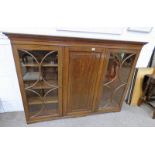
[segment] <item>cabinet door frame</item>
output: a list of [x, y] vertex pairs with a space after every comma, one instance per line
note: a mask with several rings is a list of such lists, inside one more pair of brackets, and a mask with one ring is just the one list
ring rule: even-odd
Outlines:
[[101, 47], [86, 46], [80, 47], [82, 46], [73, 46], [71, 47], [65, 47], [64, 54], [64, 61], [63, 59], [64, 65], [62, 66], [64, 66], [63, 70], [65, 71], [65, 74], [63, 74], [63, 114], [67, 116], [81, 116], [86, 115], [90, 113], [93, 113], [94, 109], [94, 102], [95, 100], [94, 99], [96, 90], [96, 86], [98, 79], [98, 75], [99, 77], [100, 72], [98, 71], [96, 80], [94, 86], [93, 91], [94, 93], [92, 103], [91, 111], [87, 110], [89, 111], [75, 112], [68, 112], [67, 108], [69, 103], [69, 86], [68, 88], [69, 80], [69, 67], [70, 63], [69, 56], [70, 51], [83, 52], [81, 51], [86, 52], [91, 52], [93, 51], [95, 53], [100, 53], [99, 68], [101, 68], [102, 64], [102, 60], [104, 57], [104, 49], [103, 47], [99, 48]]
[[[54, 120], [54, 118], [62, 116], [62, 47], [50, 45], [44, 45], [38, 44], [40, 45], [34, 44], [12, 44], [13, 53], [16, 69], [19, 85], [22, 98], [22, 100], [24, 108], [26, 119], [27, 123], [31, 123], [40, 121], [49, 120], [53, 118]], [[24, 87], [24, 84], [22, 75], [21, 66], [19, 58], [18, 50], [21, 50], [19, 49], [32, 50], [57, 50], [58, 52], [58, 114], [54, 114], [42, 116], [38, 116], [30, 119], [29, 112], [28, 104]]]
[[[116, 112], [121, 110], [123, 102], [126, 96], [127, 91], [129, 87], [131, 79], [132, 79], [132, 77], [136, 64], [138, 58], [140, 53], [140, 50], [134, 49], [127, 49], [123, 48], [119, 47], [121, 48], [105, 48], [105, 62], [102, 64], [104, 64], [101, 69], [102, 70], [102, 74], [101, 72], [97, 85], [98, 84], [96, 87], [97, 92], [95, 96], [94, 103], [94, 112], [100, 113], [101, 112]], [[120, 50], [126, 51], [126, 53], [136, 54], [135, 55], [135, 59], [131, 68], [128, 79], [126, 83], [127, 83], [125, 87], [125, 89], [123, 93], [123, 96], [121, 97], [120, 104], [120, 108], [118, 109], [112, 109], [108, 110], [103, 108], [104, 109], [99, 110], [98, 108], [99, 106], [98, 102], [99, 104], [99, 95], [102, 88], [101, 82], [102, 83], [104, 81], [106, 74], [107, 68], [109, 61], [109, 57], [112, 50], [113, 53], [117, 53]]]

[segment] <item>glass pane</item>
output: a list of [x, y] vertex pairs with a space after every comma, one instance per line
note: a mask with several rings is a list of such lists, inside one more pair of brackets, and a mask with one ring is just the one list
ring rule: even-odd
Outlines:
[[43, 116], [48, 115], [58, 114], [58, 51], [42, 50], [18, 50], [19, 54], [20, 61], [23, 79], [26, 95], [29, 108], [30, 116], [31, 117]]
[[120, 109], [120, 107], [121, 103], [120, 103], [123, 96], [131, 70], [135, 58], [135, 54], [131, 53], [121, 52], [111, 52], [110, 55], [108, 64], [106, 74], [103, 81], [102, 85], [102, 89], [99, 100], [99, 110], [106, 109]]

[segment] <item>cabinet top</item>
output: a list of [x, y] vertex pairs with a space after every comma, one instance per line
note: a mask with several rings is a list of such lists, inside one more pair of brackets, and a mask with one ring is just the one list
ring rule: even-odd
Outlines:
[[148, 42], [131, 41], [127, 41], [111, 40], [88, 38], [71, 37], [61, 36], [55, 36], [37, 35], [27, 34], [11, 33], [3, 32], [11, 41], [11, 42], [15, 43], [19, 43], [19, 44], [24, 42], [28, 42], [35, 43], [39, 42], [54, 43], [66, 45], [67, 44], [72, 44], [76, 43], [83, 44], [90, 44], [103, 45], [110, 45], [114, 44], [119, 45], [125, 45], [138, 46], [142, 46], [148, 43]]

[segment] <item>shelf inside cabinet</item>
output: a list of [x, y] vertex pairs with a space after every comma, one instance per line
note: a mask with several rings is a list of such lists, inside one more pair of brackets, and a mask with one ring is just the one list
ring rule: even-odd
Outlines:
[[58, 97], [57, 96], [53, 96], [51, 97], [46, 97], [46, 98], [43, 102], [40, 97], [32, 97], [28, 99], [29, 106], [30, 105], [45, 104], [43, 103], [47, 104], [58, 103]]
[[[30, 117], [35, 117], [35, 114], [36, 116], [37, 117], [43, 117], [41, 118], [46, 117], [49, 115], [50, 117], [51, 115], [54, 116], [58, 116], [58, 112], [57, 108], [53, 109], [55, 108], [51, 109], [47, 109], [47, 108], [43, 110], [37, 115], [36, 114], [37, 113], [41, 110], [40, 109], [36, 111], [34, 110], [33, 112], [33, 109], [30, 113]], [[34, 107], [32, 104], [30, 107], [32, 110], [32, 106], [34, 109]], [[35, 104], [35, 106], [36, 106], [36, 105]]]
[[41, 77], [39, 72], [28, 72], [23, 76], [23, 80], [26, 81], [34, 81], [39, 79], [39, 75], [40, 76], [40, 80], [43, 78]]
[[[50, 89], [54, 87], [57, 87], [58, 86], [58, 82], [55, 80], [50, 80], [46, 81], [50, 84], [45, 83], [47, 82], [42, 81], [38, 81], [32, 88], [33, 89]], [[31, 86], [35, 83], [33, 82], [28, 82], [24, 85], [27, 87]]]
[[[41, 67], [58, 67], [58, 64], [50, 63], [45, 63], [41, 64]], [[25, 67], [39, 67], [39, 64], [35, 63], [29, 63], [25, 64], [21, 64]]]
[[[39, 72], [27, 72], [23, 77], [24, 82], [29, 82], [29, 81], [37, 81], [37, 80], [40, 80], [41, 81], [43, 80], [42, 74], [41, 76]], [[49, 82], [52, 81], [52, 80], [49, 79], [49, 80], [47, 80], [45, 79], [47, 82], [49, 81]], [[52, 74], [52, 72], [47, 72]], [[51, 77], [53, 77], [51, 76]], [[54, 80], [53, 81], [54, 81]], [[55, 83], [55, 82], [54, 82]]]

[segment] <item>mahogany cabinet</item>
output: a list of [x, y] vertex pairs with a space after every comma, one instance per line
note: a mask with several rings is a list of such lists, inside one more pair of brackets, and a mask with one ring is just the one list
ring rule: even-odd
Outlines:
[[137, 42], [117, 41], [93, 39], [78, 38], [66, 37], [48, 36], [30, 35], [22, 34], [4, 33], [10, 38], [12, 46], [15, 63], [24, 107], [27, 124], [28, 123], [66, 117], [77, 116], [81, 116], [95, 113], [110, 112], [116, 112], [120, 111], [131, 79], [136, 62], [142, 47], [146, 43], [142, 42]]

